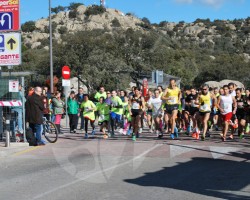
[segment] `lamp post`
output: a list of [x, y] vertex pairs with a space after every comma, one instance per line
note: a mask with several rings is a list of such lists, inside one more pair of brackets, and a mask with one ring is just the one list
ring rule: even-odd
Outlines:
[[49, 33], [50, 37], [49, 35], [50, 39], [50, 88], [51, 94], [54, 93], [54, 89], [53, 76], [53, 58], [52, 43], [52, 27], [51, 12], [51, 0], [49, 0], [49, 25], [50, 35]]

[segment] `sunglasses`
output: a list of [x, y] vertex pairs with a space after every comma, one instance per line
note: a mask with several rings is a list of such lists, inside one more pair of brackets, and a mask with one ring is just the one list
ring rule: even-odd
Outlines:
[[208, 89], [203, 89], [201, 90], [206, 91]]

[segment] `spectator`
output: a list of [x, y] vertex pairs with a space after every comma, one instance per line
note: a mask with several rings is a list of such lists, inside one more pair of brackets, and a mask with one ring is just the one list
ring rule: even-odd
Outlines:
[[55, 94], [55, 98], [52, 99], [53, 107], [53, 112], [55, 116], [55, 122], [54, 122], [58, 130], [58, 133], [61, 134], [62, 134], [60, 127], [62, 115], [64, 114], [64, 103], [61, 99], [61, 94], [58, 90]]
[[42, 92], [42, 88], [40, 87], [36, 87], [34, 90], [34, 91], [33, 95], [29, 96], [27, 100], [25, 105], [26, 109], [26, 119], [29, 124], [30, 127], [35, 134], [35, 136], [37, 140], [37, 145], [45, 145], [45, 141], [43, 140], [42, 139], [43, 123], [43, 118], [44, 104], [43, 104], [41, 96]]
[[70, 133], [74, 132], [75, 134], [76, 132], [77, 125], [78, 119], [78, 113], [79, 107], [78, 103], [76, 99], [75, 92], [73, 91], [72, 90], [68, 98], [68, 104], [67, 102], [68, 110], [69, 119]]
[[[82, 103], [84, 99], [85, 93], [84, 95], [84, 91], [82, 87], [80, 87], [78, 91], [78, 94], [76, 95], [76, 99], [78, 103], [78, 107], [80, 108], [80, 106]], [[79, 108], [81, 122], [80, 126], [80, 130], [82, 130], [83, 132], [84, 128], [84, 117], [83, 113]], [[79, 122], [79, 118], [78, 116], [78, 120]]]
[[[22, 135], [23, 133], [23, 106], [16, 106], [18, 107], [13, 107], [12, 110], [13, 111], [17, 113], [17, 123], [18, 127], [17, 131], [21, 133]], [[23, 85], [19, 84], [18, 100], [19, 100], [23, 103], [25, 103], [26, 100], [23, 94], [22, 90], [22, 86]]]
[[47, 120], [50, 120], [50, 111], [49, 100], [47, 96], [46, 90], [43, 89], [42, 95], [42, 99], [44, 106], [44, 112], [43, 110], [44, 118], [45, 116]]

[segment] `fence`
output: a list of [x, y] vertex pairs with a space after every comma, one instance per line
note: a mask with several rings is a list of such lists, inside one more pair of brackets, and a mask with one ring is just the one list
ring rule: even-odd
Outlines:
[[10, 141], [13, 142], [21, 142], [26, 140], [25, 137], [25, 106], [24, 108], [25, 103], [24, 92], [22, 88], [21, 90], [22, 86], [24, 89], [24, 78], [22, 77], [14, 77], [8, 76], [10, 77], [0, 77], [0, 141], [6, 140], [6, 133], [10, 132]]

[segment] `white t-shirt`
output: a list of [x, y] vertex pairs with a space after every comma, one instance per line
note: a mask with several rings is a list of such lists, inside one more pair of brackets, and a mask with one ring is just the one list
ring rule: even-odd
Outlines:
[[233, 103], [232, 96], [230, 95], [224, 96], [226, 95], [223, 95], [221, 96], [220, 107], [225, 111], [220, 114], [224, 115], [228, 113], [232, 112], [232, 107]]
[[151, 100], [147, 102], [152, 105], [153, 111], [153, 115], [158, 114], [161, 112], [161, 108], [162, 102], [160, 95], [158, 98], [150, 99]]

